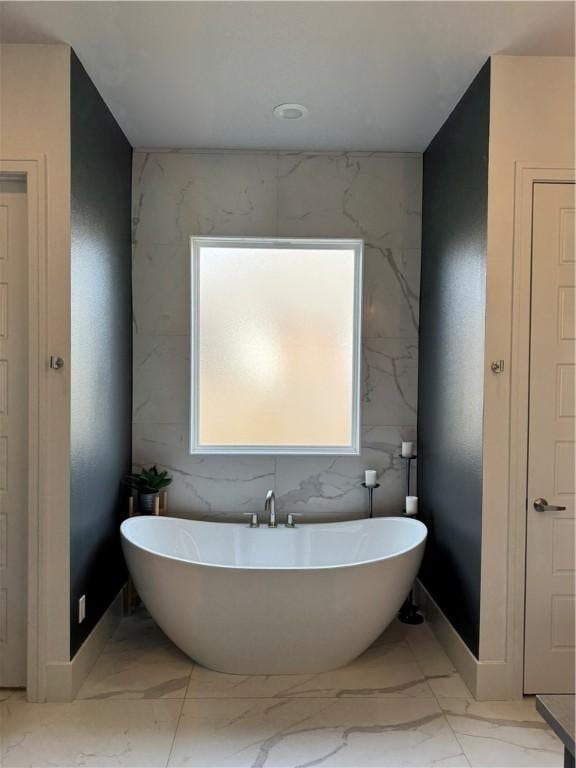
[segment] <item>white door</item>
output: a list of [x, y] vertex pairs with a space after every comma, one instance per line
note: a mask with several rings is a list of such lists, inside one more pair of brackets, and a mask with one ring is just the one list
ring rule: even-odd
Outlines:
[[575, 414], [575, 185], [568, 183], [536, 183], [534, 187], [533, 207], [529, 446], [528, 477], [525, 654], [525, 693], [566, 693], [574, 691], [575, 610], [574, 575]]
[[26, 686], [26, 584], [27, 562], [26, 556], [27, 462], [27, 246], [26, 192], [15, 182], [0, 182], [0, 686]]

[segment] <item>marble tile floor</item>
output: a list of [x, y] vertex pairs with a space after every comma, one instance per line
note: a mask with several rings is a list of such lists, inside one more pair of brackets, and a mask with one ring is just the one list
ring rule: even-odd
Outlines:
[[334, 766], [357, 768], [393, 766], [498, 766], [562, 766], [562, 746], [537, 714], [532, 699], [515, 702], [475, 702], [427, 626], [408, 627], [395, 622], [365, 654], [344, 669], [313, 675], [241, 677], [216, 673], [195, 665], [168, 641], [144, 611], [122, 621], [72, 704], [28, 704], [20, 691], [0, 691], [0, 765], [4, 768], [19, 766], [194, 766], [198, 768], [250, 767], [255, 768]]

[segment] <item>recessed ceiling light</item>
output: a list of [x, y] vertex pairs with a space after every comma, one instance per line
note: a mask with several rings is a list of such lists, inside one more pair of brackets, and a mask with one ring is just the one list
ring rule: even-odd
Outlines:
[[306, 117], [308, 114], [308, 109], [303, 105], [295, 103], [285, 103], [277, 106], [273, 109], [273, 113], [278, 119], [285, 120], [297, 120]]

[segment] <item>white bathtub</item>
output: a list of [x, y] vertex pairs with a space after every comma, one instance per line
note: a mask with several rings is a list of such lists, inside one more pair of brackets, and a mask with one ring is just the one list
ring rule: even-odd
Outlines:
[[413, 583], [422, 558], [427, 528], [420, 522], [405, 518], [382, 518], [345, 522], [301, 525], [294, 528], [252, 528], [238, 524], [202, 522], [163, 517], [142, 517], [127, 519], [121, 527], [124, 554], [137, 591], [154, 619], [173, 642], [201, 665], [223, 672], [237, 674], [285, 674], [318, 672], [341, 667], [363, 652], [393, 620]]

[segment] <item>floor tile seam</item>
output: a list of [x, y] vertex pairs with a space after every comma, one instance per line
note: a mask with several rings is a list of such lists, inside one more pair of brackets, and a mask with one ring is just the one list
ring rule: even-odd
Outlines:
[[[90, 699], [80, 698], [76, 698], [69, 701], [54, 701], [32, 702], [24, 700], [16, 700], [10, 701], [11, 705], [16, 705], [31, 707], [68, 707], [76, 705], [85, 704], [94, 705], [111, 704], [126, 705], [130, 703], [145, 703], [172, 702], [185, 701], [185, 697], [169, 697], [147, 698], [143, 697], [135, 698], [110, 697], [105, 699], [97, 698]], [[8, 703], [8, 700], [0, 702], [0, 704]]]
[[[396, 695], [380, 696], [369, 695], [363, 696], [345, 696], [341, 697], [333, 696], [266, 696], [250, 695], [229, 697], [229, 696], [160, 697], [156, 698], [121, 698], [91, 699], [77, 698], [69, 702], [47, 702], [48, 706], [68, 706], [78, 704], [87, 704], [94, 705], [106, 703], [125, 705], [129, 703], [185, 701], [207, 701], [230, 702], [247, 700], [299, 702], [318, 701], [352, 702], [356, 701], [427, 702], [438, 704], [440, 712], [444, 713], [435, 695], [432, 693], [424, 696], [400, 696]], [[15, 700], [10, 703], [22, 706], [43, 706], [43, 704], [21, 700]], [[3, 700], [0, 704], [5, 704], [9, 700]]]
[[442, 712], [437, 698], [429, 686], [430, 694], [418, 696], [403, 696], [391, 694], [387, 695], [363, 695], [337, 696], [333, 695], [321, 696], [261, 696], [255, 695], [231, 696], [186, 696], [184, 700], [228, 701], [249, 700], [254, 699], [266, 701], [312, 701], [316, 700], [321, 701], [329, 700], [338, 701], [375, 701], [431, 701], [437, 704]]
[[[442, 715], [445, 722], [447, 726], [460, 748], [462, 753], [466, 760], [468, 766], [472, 766], [471, 760], [466, 750], [457, 733], [452, 726], [444, 710], [442, 710]], [[442, 709], [440, 703], [439, 705]]]
[[438, 697], [433, 688], [429, 682], [428, 676], [425, 672], [423, 665], [420, 661], [418, 657], [415, 655], [410, 646], [409, 643], [407, 643], [416, 665], [421, 675], [423, 681], [430, 692], [431, 695], [436, 701], [441, 710], [442, 710]]
[[193, 666], [190, 672], [186, 686], [184, 694], [184, 699], [188, 698], [188, 691], [189, 691], [192, 680], [193, 675], [197, 665], [193, 661]]
[[100, 703], [111, 702], [120, 702], [171, 701], [179, 701], [187, 699], [185, 695], [179, 696], [163, 696], [155, 697], [110, 695], [108, 696], [100, 697], [96, 696], [92, 697], [78, 698], [74, 699], [72, 703], [92, 703], [96, 702]]
[[164, 764], [165, 768], [169, 767], [178, 732], [184, 709], [185, 699], [182, 699], [172, 738], [169, 750]]

